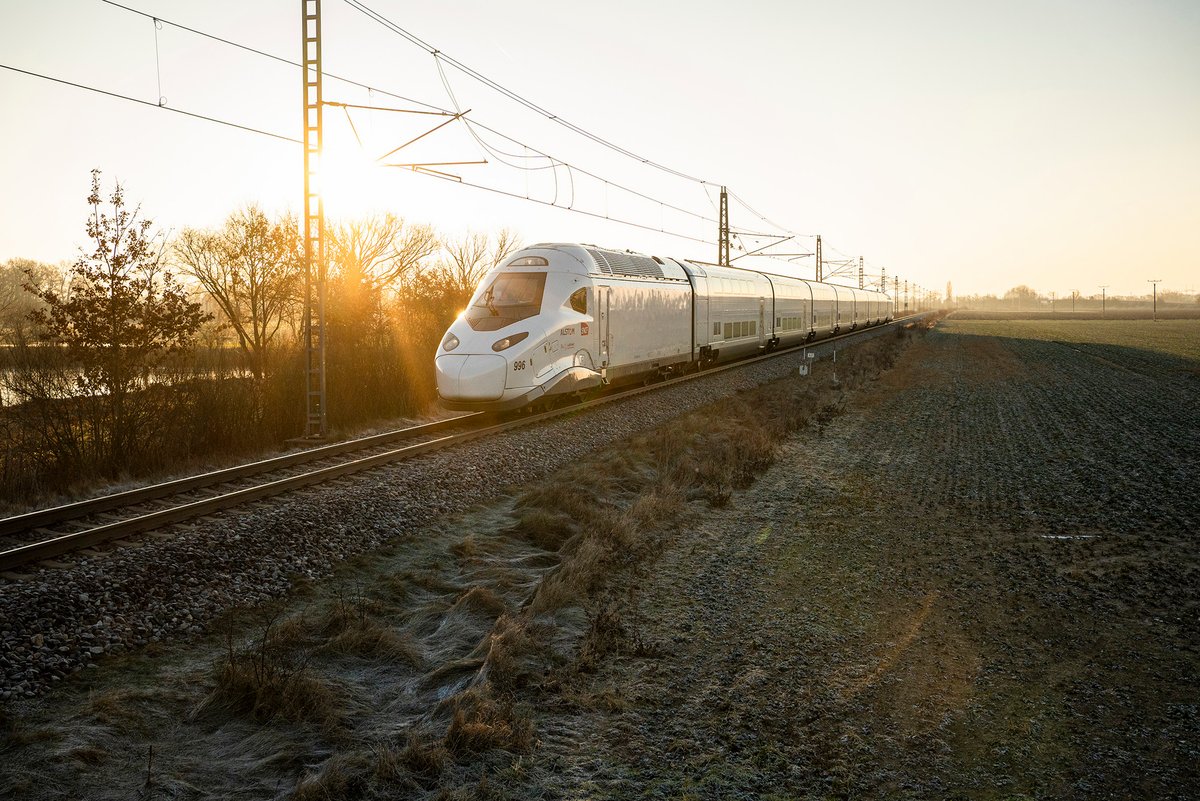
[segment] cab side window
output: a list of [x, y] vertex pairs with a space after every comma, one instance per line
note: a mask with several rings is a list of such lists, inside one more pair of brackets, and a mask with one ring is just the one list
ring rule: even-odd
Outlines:
[[569, 298], [569, 304], [572, 309], [581, 314], [587, 314], [587, 292], [586, 288], [580, 288], [571, 294]]

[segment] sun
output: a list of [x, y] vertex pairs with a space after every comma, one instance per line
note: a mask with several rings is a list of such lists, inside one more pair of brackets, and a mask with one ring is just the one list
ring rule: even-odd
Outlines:
[[327, 217], [342, 219], [361, 217], [374, 212], [388, 210], [395, 200], [394, 172], [382, 166], [352, 137], [348, 142], [339, 137], [324, 143], [319, 170], [319, 188]]

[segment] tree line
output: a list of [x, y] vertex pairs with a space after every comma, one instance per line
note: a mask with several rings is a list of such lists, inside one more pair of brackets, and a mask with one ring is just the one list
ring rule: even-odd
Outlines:
[[[0, 485], [11, 505], [92, 483], [187, 467], [188, 462], [234, 457], [303, 433], [303, 316], [306, 275], [302, 231], [294, 215], [271, 216], [253, 204], [237, 208], [217, 228], [186, 228], [173, 238], [166, 237], [136, 208], [130, 208], [119, 182], [106, 193], [95, 170], [87, 198], [86, 245], [72, 264], [48, 265], [14, 257], [0, 266], [0, 421], [6, 444], [0, 459]], [[431, 361], [442, 332], [465, 305], [481, 277], [519, 247], [510, 230], [445, 238], [428, 224], [411, 223], [389, 212], [326, 225], [326, 362], [330, 426], [344, 430], [422, 411], [437, 397]]]
[[[1130, 295], [1105, 294], [1099, 291], [1084, 293], [1078, 290], [1062, 292], [1041, 292], [1026, 285], [1019, 285], [1011, 288], [1001, 295], [991, 294], [959, 295], [954, 298], [955, 305], [978, 310], [999, 311], [1097, 311], [1103, 308], [1115, 309], [1149, 307], [1152, 302], [1152, 294]], [[1179, 291], [1163, 290], [1157, 293], [1157, 303], [1164, 308], [1169, 305], [1200, 307], [1200, 294], [1191, 294]]]

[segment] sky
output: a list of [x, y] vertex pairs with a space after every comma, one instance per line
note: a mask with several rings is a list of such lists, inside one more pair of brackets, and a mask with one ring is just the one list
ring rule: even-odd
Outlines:
[[[331, 221], [387, 210], [452, 236], [513, 228], [523, 242], [579, 241], [661, 255], [715, 261], [719, 186], [735, 194], [730, 223], [741, 231], [791, 235], [774, 253], [809, 253], [820, 233], [827, 261], [865, 259], [867, 276], [893, 275], [942, 293], [951, 281], [956, 294], [999, 293], [1023, 283], [1045, 292], [1144, 294], [1155, 277], [1161, 290], [1200, 290], [1200, 4], [1193, 0], [1128, 2], [818, 2], [671, 0], [601, 3], [368, 0], [360, 2], [445, 54], [565, 120], [638, 156], [622, 156], [507, 98], [382, 26], [346, 0], [322, 0], [324, 69], [383, 91], [371, 91], [326, 78], [325, 101], [415, 109], [461, 109], [480, 129], [455, 121], [392, 157], [405, 162], [488, 161], [444, 168], [465, 181], [519, 195], [515, 198], [378, 164], [374, 159], [444, 120], [437, 117], [326, 106], [322, 188]], [[106, 187], [115, 179], [163, 233], [218, 225], [236, 207], [255, 202], [272, 212], [298, 211], [302, 203], [302, 149], [298, 144], [174, 113], [202, 114], [298, 140], [302, 134], [300, 70], [180, 29], [182, 25], [292, 60], [300, 58], [300, 3], [295, 0], [122, 0], [163, 23], [99, 0], [0, 0], [0, 64], [146, 100], [145, 106], [0, 68], [4, 136], [0, 156], [0, 259], [72, 260], [83, 243], [90, 169], [99, 168]], [[736, 263], [811, 278], [812, 257], [766, 261], [752, 256]], [[771, 241], [746, 234], [735, 242], [748, 251]]]

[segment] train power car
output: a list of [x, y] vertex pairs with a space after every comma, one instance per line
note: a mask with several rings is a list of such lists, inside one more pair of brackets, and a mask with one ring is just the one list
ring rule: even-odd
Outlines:
[[498, 411], [516, 409], [607, 385], [681, 372], [892, 320], [893, 304], [884, 293], [738, 269], [570, 244], [541, 244], [520, 251], [483, 277], [465, 312], [451, 324], [434, 357], [437, 385], [443, 404], [452, 409]]

